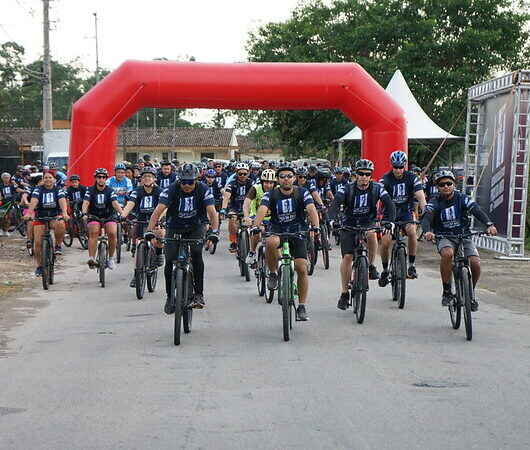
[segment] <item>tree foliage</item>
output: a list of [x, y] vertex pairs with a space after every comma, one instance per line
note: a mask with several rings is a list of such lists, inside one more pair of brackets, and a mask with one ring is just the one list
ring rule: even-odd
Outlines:
[[[432, 119], [448, 130], [454, 125], [454, 134], [464, 134], [465, 113], [457, 124], [453, 124], [466, 105], [467, 88], [500, 72], [524, 68], [530, 54], [527, 45], [529, 35], [526, 27], [529, 18], [527, 2], [506, 0], [337, 0], [325, 3], [319, 0], [311, 0], [301, 4], [286, 22], [268, 23], [250, 34], [247, 44], [249, 60], [259, 62], [357, 62], [367, 70], [382, 86], [386, 86], [395, 70], [400, 69], [421, 106]], [[352, 127], [348, 120], [336, 111], [270, 111], [252, 113], [263, 129], [279, 129], [282, 140], [292, 149], [302, 150], [303, 145], [318, 148], [325, 147]], [[241, 123], [249, 122], [247, 116]]]

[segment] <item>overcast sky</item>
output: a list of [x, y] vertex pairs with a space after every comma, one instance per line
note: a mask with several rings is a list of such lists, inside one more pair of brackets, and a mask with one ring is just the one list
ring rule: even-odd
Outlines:
[[[126, 0], [52, 0], [50, 14], [52, 29], [50, 37], [52, 58], [61, 62], [69, 62], [79, 57], [83, 65], [91, 70], [95, 70], [95, 40], [94, 11], [98, 16], [99, 60], [100, 66], [111, 70], [127, 59], [150, 60], [154, 58], [183, 59], [187, 56], [193, 56], [200, 62], [238, 62], [246, 60], [245, 45], [249, 32], [268, 22], [287, 19], [299, 0]], [[12, 39], [25, 47], [27, 64], [43, 54], [42, 23], [42, 0], [0, 0], [0, 43]], [[205, 120], [205, 114], [196, 114], [193, 120]]]

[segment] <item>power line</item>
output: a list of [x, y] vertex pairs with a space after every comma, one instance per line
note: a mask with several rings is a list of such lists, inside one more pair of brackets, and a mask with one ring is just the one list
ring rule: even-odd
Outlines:
[[16, 2], [20, 7], [22, 9], [34, 19], [35, 19], [35, 10], [32, 8], [28, 8], [23, 5], [20, 1], [21, 0], [15, 0]]

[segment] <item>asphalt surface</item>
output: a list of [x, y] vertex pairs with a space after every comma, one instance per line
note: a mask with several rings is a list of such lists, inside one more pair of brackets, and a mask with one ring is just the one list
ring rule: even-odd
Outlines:
[[[228, 254], [224, 242], [214, 256], [206, 255], [206, 309], [195, 313], [192, 334], [183, 336], [180, 348], [172, 345], [172, 319], [162, 312], [164, 295], [162, 272], [156, 292], [139, 301], [128, 286], [132, 265], [130, 255], [109, 277], [107, 288], [98, 287], [95, 273], [80, 265], [87, 257], [74, 247], [64, 256], [66, 269], [56, 274], [56, 283], [47, 293], [35, 288], [17, 303], [19, 308], [28, 308], [33, 316], [9, 332], [9, 348], [0, 358], [0, 449], [324, 449], [530, 449], [530, 317], [483, 302], [474, 317], [474, 340], [467, 343], [463, 329], [451, 329], [447, 310], [440, 307], [440, 286], [434, 272], [419, 269], [420, 279], [410, 282], [406, 310], [399, 310], [390, 299], [390, 288], [381, 289], [372, 283], [365, 324], [355, 324], [352, 312], [337, 310], [339, 252], [335, 248], [329, 272], [320, 264], [310, 282], [310, 322], [297, 322], [290, 343], [282, 340], [281, 311], [276, 302], [269, 305], [257, 296], [254, 278], [248, 284], [238, 275], [234, 257]], [[36, 304], [48, 304], [39, 310], [30, 309]]]

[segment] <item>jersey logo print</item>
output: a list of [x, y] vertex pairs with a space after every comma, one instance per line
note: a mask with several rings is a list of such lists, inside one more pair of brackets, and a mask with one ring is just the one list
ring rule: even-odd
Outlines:
[[54, 204], [54, 193], [45, 193], [43, 197], [43, 203], [46, 204]]
[[403, 183], [399, 183], [394, 186], [394, 197], [404, 197], [406, 194], [405, 184]]
[[456, 213], [455, 208], [456, 207], [452, 206], [449, 208], [444, 209], [441, 213], [442, 220], [445, 222], [452, 221], [456, 220]]
[[105, 203], [105, 194], [97, 194], [96, 201], [96, 203], [100, 205]]
[[183, 197], [184, 203], [184, 207], [183, 211], [186, 212], [194, 211], [193, 210], [193, 197], [185, 197], [184, 199]]
[[143, 208], [147, 209], [151, 209], [153, 206], [153, 197], [151, 196], [145, 196], [143, 200]]
[[292, 199], [286, 199], [281, 201], [281, 212], [284, 213], [292, 213], [293, 211]]

